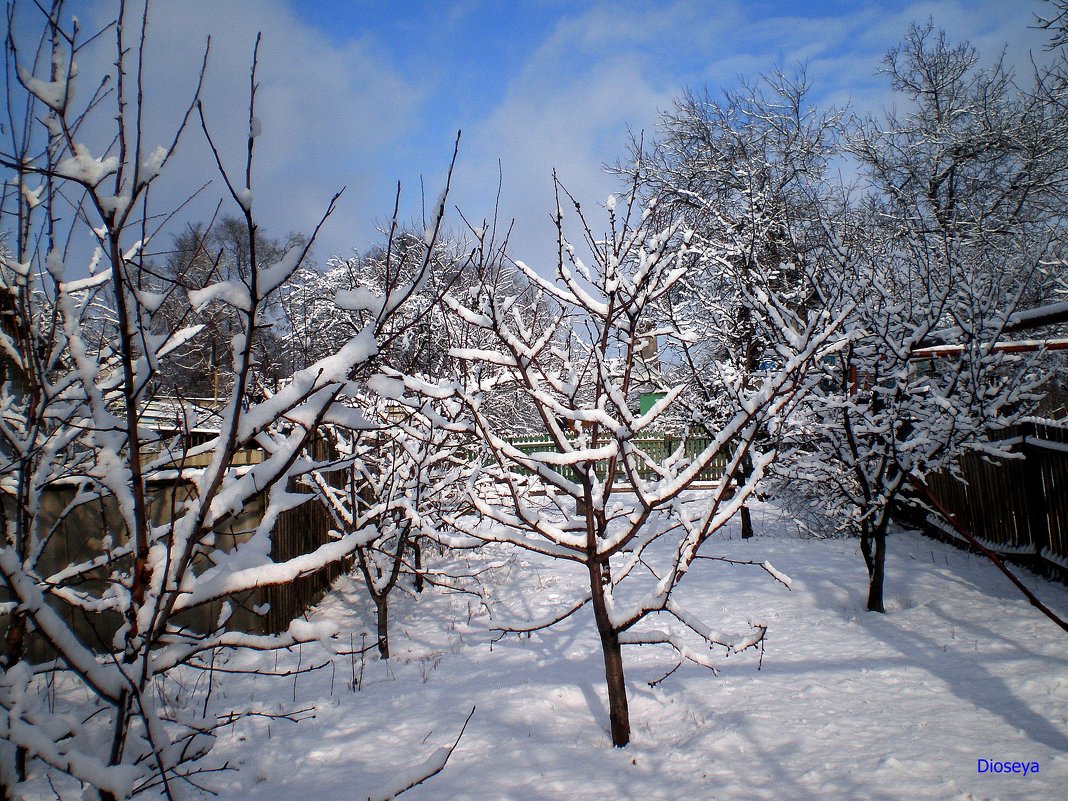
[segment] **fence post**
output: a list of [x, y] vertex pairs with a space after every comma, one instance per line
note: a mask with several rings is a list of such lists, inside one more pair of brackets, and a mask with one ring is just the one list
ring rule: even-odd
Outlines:
[[1026, 511], [1026, 519], [1032, 548], [1037, 562], [1041, 562], [1041, 553], [1051, 547], [1049, 511], [1047, 496], [1048, 489], [1045, 485], [1043, 465], [1044, 451], [1028, 442], [1028, 437], [1035, 437], [1037, 433], [1036, 428], [1032, 423], [1022, 428], [1020, 449], [1024, 456], [1022, 470], [1025, 487]]

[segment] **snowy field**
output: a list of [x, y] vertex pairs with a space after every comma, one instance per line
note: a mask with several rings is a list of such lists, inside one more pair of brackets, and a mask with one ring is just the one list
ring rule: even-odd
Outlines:
[[[214, 753], [240, 769], [210, 778], [222, 798], [270, 801], [357, 799], [390, 780], [391, 770], [416, 764], [454, 739], [473, 705], [478, 708], [445, 771], [404, 796], [406, 800], [493, 799], [583, 801], [598, 799], [867, 800], [1064, 798], [1068, 782], [1068, 651], [1064, 633], [1019, 598], [1014, 588], [984, 560], [905, 531], [891, 536], [888, 561], [887, 616], [864, 612], [865, 573], [855, 540], [804, 540], [774, 506], [756, 509], [757, 539], [710, 543], [718, 556], [770, 561], [794, 580], [789, 591], [758, 568], [703, 561], [684, 583], [683, 601], [712, 626], [729, 629], [752, 620], [769, 624], [765, 653], [752, 651], [722, 659], [719, 675], [690, 664], [651, 688], [675, 663], [666, 648], [625, 650], [634, 737], [627, 749], [611, 748], [601, 662], [590, 615], [582, 612], [547, 632], [495, 641], [489, 627], [558, 610], [577, 591], [583, 575], [559, 575], [527, 555], [498, 550], [468, 555], [466, 569], [501, 566], [481, 575], [487, 606], [473, 596], [429, 591], [421, 599], [400, 598], [393, 611], [393, 659], [331, 657], [317, 647], [268, 659], [281, 670], [326, 663], [314, 672], [278, 678], [217, 675], [211, 701], [220, 709], [251, 704], [261, 710], [308, 709], [300, 723], [254, 717], [225, 729]], [[345, 580], [312, 616], [338, 622], [358, 647], [372, 623], [361, 588]], [[978, 774], [978, 759], [1040, 763], [1037, 775]], [[1044, 601], [1062, 614], [1068, 613], [1068, 590], [1025, 574]], [[265, 658], [246, 655], [227, 663], [231, 669]]]

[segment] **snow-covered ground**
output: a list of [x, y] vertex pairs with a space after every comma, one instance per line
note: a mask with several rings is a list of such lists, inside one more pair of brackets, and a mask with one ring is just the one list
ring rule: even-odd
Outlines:
[[[419, 599], [401, 598], [394, 609], [393, 659], [329, 657], [317, 647], [269, 658], [269, 667], [327, 666], [295, 677], [218, 676], [212, 699], [219, 708], [250, 703], [265, 711], [309, 709], [301, 723], [252, 717], [224, 730], [214, 753], [240, 768], [209, 780], [225, 799], [358, 799], [454, 739], [473, 705], [478, 709], [445, 771], [404, 796], [408, 799], [558, 799], [570, 801], [601, 799], [871, 799], [1055, 799], [1068, 789], [1068, 652], [1064, 633], [1026, 604], [985, 560], [905, 531], [892, 536], [888, 560], [887, 616], [864, 612], [865, 571], [854, 540], [801, 540], [774, 506], [757, 509], [758, 538], [742, 542], [735, 531], [713, 551], [737, 559], [769, 560], [794, 580], [790, 591], [757, 568], [703, 561], [686, 580], [682, 598], [711, 625], [729, 629], [755, 619], [769, 624], [765, 653], [752, 651], [722, 659], [719, 674], [687, 664], [654, 688], [650, 686], [674, 665], [672, 653], [654, 647], [626, 651], [634, 737], [627, 749], [611, 748], [600, 658], [590, 615], [584, 612], [545, 632], [495, 641], [489, 627], [558, 608], [580, 587], [581, 574], [562, 575], [528, 555], [497, 551], [466, 556], [472, 570], [494, 561], [504, 566], [482, 576], [488, 607], [473, 596], [429, 591]], [[313, 615], [338, 622], [358, 646], [372, 621], [359, 587], [345, 580]], [[1038, 762], [1040, 772], [1027, 775], [978, 773], [978, 760]], [[1068, 590], [1030, 576], [1042, 599], [1063, 614], [1068, 612]], [[263, 656], [231, 659], [232, 668]]]

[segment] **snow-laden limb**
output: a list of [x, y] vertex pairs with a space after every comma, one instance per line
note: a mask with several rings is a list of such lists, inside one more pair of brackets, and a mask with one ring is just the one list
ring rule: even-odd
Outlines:
[[587, 606], [593, 598], [590, 594], [580, 598], [563, 611], [549, 614], [539, 619], [511, 622], [504, 621], [496, 624], [492, 627], [492, 631], [504, 634], [528, 634], [550, 628], [569, 618]]
[[81, 144], [74, 144], [71, 155], [58, 163], [55, 168], [56, 176], [95, 188], [107, 177], [116, 173], [119, 167], [119, 160], [116, 156], [94, 158], [85, 146]]
[[249, 312], [253, 306], [249, 288], [239, 281], [229, 280], [215, 283], [202, 289], [190, 291], [188, 294], [190, 303], [194, 311], [201, 311], [211, 303], [217, 301], [225, 303], [242, 312]]
[[760, 625], [753, 625], [751, 631], [745, 634], [734, 635], [712, 629], [695, 617], [686, 609], [670, 598], [665, 603], [664, 610], [680, 621], [688, 628], [696, 633], [708, 644], [721, 646], [735, 653], [739, 653], [760, 642], [766, 632], [766, 626]]
[[[510, 513], [498, 503], [483, 498], [483, 492], [473, 491], [470, 497], [472, 509], [483, 519], [498, 524], [499, 529], [488, 531], [482, 525], [470, 525], [464, 517], [447, 516], [443, 519], [451, 527], [479, 542], [500, 542], [513, 545], [533, 552], [556, 558], [578, 561], [583, 559], [583, 544], [581, 536], [539, 516], [535, 508], [528, 509], [521, 515]], [[511, 489], [508, 496], [515, 500], [525, 494], [517, 489]]]
[[644, 645], [667, 646], [676, 652], [682, 661], [690, 662], [718, 674], [717, 664], [708, 654], [694, 649], [684, 638], [663, 630], [651, 629], [646, 631], [636, 632], [628, 632], [620, 635], [621, 644], [640, 646]]
[[195, 656], [227, 648], [269, 651], [289, 648], [306, 643], [318, 643], [329, 646], [331, 640], [336, 640], [338, 633], [336, 626], [321, 622], [313, 623], [302, 620], [293, 620], [286, 631], [271, 635], [259, 635], [233, 630], [221, 630], [212, 635], [206, 636], [186, 630], [168, 633], [160, 639], [160, 645], [152, 656], [153, 672], [159, 676], [178, 666], [188, 664]]
[[772, 565], [770, 561], [765, 560], [760, 566], [780, 583], [788, 589], [791, 589], [792, 583], [792, 579], [787, 575], [778, 570]]
[[5, 547], [0, 550], [0, 568], [6, 587], [19, 604], [19, 610], [31, 618], [40, 633], [57, 652], [61, 660], [84, 681], [93, 692], [106, 699], [116, 700], [122, 691], [123, 681], [121, 675], [117, 675], [90, 650], [80, 642], [65, 620], [52, 609], [38, 584], [23, 568], [14, 549], [10, 547]]
[[109, 765], [107, 759], [86, 750], [93, 745], [84, 738], [79, 720], [73, 716], [52, 715], [40, 707], [28, 663], [22, 663], [0, 674], [0, 739], [24, 750], [28, 757], [40, 760], [52, 769], [71, 775], [117, 797], [127, 797], [144, 773], [135, 765]]
[[55, 112], [62, 112], [67, 103], [71, 85], [70, 72], [56, 76], [55, 80], [47, 81], [34, 77], [30, 71], [20, 66], [17, 70], [18, 80], [29, 92], [51, 110]]
[[373, 529], [347, 534], [334, 541], [325, 543], [312, 552], [298, 556], [279, 564], [266, 559], [260, 564], [238, 569], [229, 569], [226, 559], [197, 578], [194, 588], [189, 592], [180, 594], [173, 606], [175, 612], [201, 605], [217, 599], [260, 588], [288, 583], [307, 575], [317, 572], [326, 566], [343, 560], [351, 555], [364, 539], [374, 535]]

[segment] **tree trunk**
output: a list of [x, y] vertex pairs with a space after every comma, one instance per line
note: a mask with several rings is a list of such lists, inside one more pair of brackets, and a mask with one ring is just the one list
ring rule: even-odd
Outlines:
[[607, 574], [600, 563], [589, 564], [593, 607], [596, 623], [601, 642], [608, 696], [612, 744], [617, 747], [625, 747], [629, 742], [630, 736], [629, 705], [627, 695], [620, 642], [618, 632], [611, 624], [607, 609], [605, 595], [605, 578]]
[[861, 535], [860, 546], [870, 581], [875, 571], [874, 558], [872, 550], [872, 540], [865, 523], [865, 528]]
[[389, 659], [388, 616], [388, 596], [384, 593], [375, 599], [376, 606], [377, 628], [378, 641], [377, 644], [381, 659]]
[[[741, 533], [742, 539], [749, 539], [753, 537], [754, 533], [751, 517], [751, 513], [748, 504], [743, 504], [740, 509], [741, 525]], [[741, 468], [737, 482], [739, 490], [747, 483], [753, 471], [753, 463], [750, 456], [747, 452], [741, 463]]]
[[422, 546], [418, 539], [417, 537], [411, 541], [411, 548], [413, 555], [413, 564], [415, 576], [414, 579], [414, 587], [417, 593], [422, 593], [424, 589], [424, 582], [422, 556]]
[[[130, 709], [131, 697], [128, 689], [124, 688], [120, 691], [120, 696], [116, 706], [109, 765], [113, 766], [121, 764], [126, 737], [128, 733], [130, 722]], [[101, 801], [118, 801], [117, 797], [109, 791], [100, 791]]]
[[[869, 591], [867, 603], [867, 610], [881, 613], [885, 613], [883, 598], [885, 575], [886, 524], [881, 524], [869, 540], [868, 550], [865, 554], [865, 559], [869, 566]], [[870, 549], [873, 544], [874, 550]]]
[[743, 505], [740, 510], [741, 520], [741, 535], [743, 539], [748, 539], [753, 537], [754, 533], [751, 518], [751, 514], [748, 505]]

